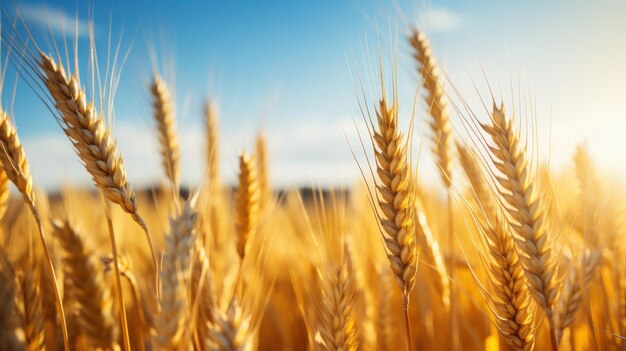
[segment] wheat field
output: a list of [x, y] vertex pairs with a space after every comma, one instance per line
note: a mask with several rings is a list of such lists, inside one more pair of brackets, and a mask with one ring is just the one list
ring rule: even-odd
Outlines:
[[[424, 33], [413, 27], [398, 35], [412, 51], [379, 56], [380, 67], [368, 72], [377, 77], [375, 97], [360, 82], [355, 89], [355, 129], [359, 129], [360, 144], [350, 146], [367, 157], [355, 157], [354, 168], [360, 170], [363, 180], [348, 188], [279, 189], [273, 186], [268, 136], [259, 130], [251, 148], [232, 160], [239, 174], [234, 185], [221, 179], [219, 108], [209, 99], [203, 107], [205, 149], [199, 150], [206, 164], [202, 183], [190, 188], [181, 186], [181, 155], [171, 83], [158, 70], [144, 87], [150, 103], [159, 149], [144, 151], [161, 155], [163, 182], [149, 189], [134, 189], [113, 132], [107, 95], [93, 89], [61, 53], [44, 49], [30, 36], [18, 33], [19, 21], [2, 27], [2, 46], [23, 68], [22, 79], [29, 80], [64, 134], [94, 185], [89, 188], [69, 185], [46, 193], [31, 178], [28, 157], [18, 137], [20, 117], [0, 110], [0, 350], [558, 350], [626, 350], [626, 323], [625, 198], [622, 186], [595, 164], [584, 144], [571, 151], [569, 167], [554, 170], [537, 155], [533, 130], [523, 127], [527, 118], [485, 90], [485, 111], [458, 105], [465, 95], [448, 82]], [[412, 115], [399, 108], [397, 76], [402, 70], [381, 68], [399, 54], [412, 56], [418, 100], [428, 107], [415, 112], [427, 117], [429, 129], [415, 129]], [[422, 186], [414, 143], [424, 138], [422, 153], [433, 153], [439, 177], [437, 189]], [[94, 61], [82, 60], [78, 65], [93, 65]]]

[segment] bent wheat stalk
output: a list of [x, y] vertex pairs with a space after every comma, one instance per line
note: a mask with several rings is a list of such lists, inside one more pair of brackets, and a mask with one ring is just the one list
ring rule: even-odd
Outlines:
[[52, 57], [41, 52], [38, 63], [43, 73], [42, 78], [61, 116], [58, 120], [64, 131], [72, 143], [77, 154], [96, 185], [110, 201], [118, 205], [132, 217], [144, 230], [152, 257], [155, 276], [155, 283], [158, 287], [157, 260], [153, 245], [146, 224], [138, 212], [134, 191], [126, 179], [124, 161], [108, 128], [105, 123], [104, 115], [96, 111], [93, 101], [87, 102], [86, 94], [81, 86], [77, 75], [67, 76], [62, 65], [56, 63]]
[[69, 350], [68, 333], [64, 310], [57, 279], [55, 271], [47, 244], [43, 227], [39, 213], [35, 203], [35, 195], [32, 186], [32, 179], [30, 173], [28, 161], [23, 148], [20, 142], [15, 128], [11, 122], [8, 115], [0, 107], [0, 162], [3, 170], [8, 178], [16, 187], [21, 194], [25, 202], [29, 207], [34, 217], [37, 224], [46, 264], [49, 273], [52, 281], [55, 297], [55, 301], [60, 318], [65, 350]]

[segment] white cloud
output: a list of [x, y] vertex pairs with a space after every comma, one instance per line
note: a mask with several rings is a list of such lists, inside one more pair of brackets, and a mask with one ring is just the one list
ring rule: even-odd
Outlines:
[[444, 8], [430, 8], [420, 13], [419, 20], [420, 27], [430, 32], [443, 32], [452, 31], [460, 27], [463, 21], [460, 15]]
[[82, 20], [76, 17], [76, 15], [65, 12], [63, 9], [52, 7], [42, 4], [33, 5], [31, 4], [21, 4], [19, 7], [19, 13], [27, 23], [47, 29], [49, 28], [53, 33], [60, 35], [67, 35], [72, 36], [78, 34], [80, 37], [88, 35], [88, 31], [89, 25], [88, 21]]
[[[344, 131], [358, 155], [362, 154], [351, 119], [345, 118], [335, 122], [324, 120], [296, 121], [266, 128], [265, 133], [267, 138], [270, 158], [270, 176], [275, 187], [337, 184], [350, 185], [360, 180], [360, 175], [345, 138]], [[50, 190], [56, 190], [65, 183], [80, 187], [91, 186], [91, 181], [64, 134], [59, 130], [54, 133], [22, 139], [29, 159], [35, 185]], [[120, 151], [123, 155], [128, 179], [135, 188], [150, 187], [164, 179], [159, 152], [159, 146], [154, 129], [141, 120], [116, 121], [114, 133]], [[205, 152], [204, 130], [203, 126], [183, 124], [178, 128], [181, 153], [181, 175], [183, 184], [192, 187], [199, 185], [205, 165]], [[255, 128], [220, 129], [221, 173], [226, 182], [232, 184], [236, 181], [238, 153], [244, 149], [253, 152]]]

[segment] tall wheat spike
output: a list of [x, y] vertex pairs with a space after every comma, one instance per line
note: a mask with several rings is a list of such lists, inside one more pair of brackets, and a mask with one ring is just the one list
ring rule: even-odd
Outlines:
[[457, 148], [460, 162], [474, 193], [480, 207], [489, 218], [495, 214], [495, 206], [491, 191], [486, 181], [484, 174], [475, 158], [475, 152], [459, 143], [457, 143]]
[[319, 314], [318, 329], [323, 342], [320, 346], [322, 350], [333, 351], [343, 350], [356, 351], [358, 346], [359, 337], [357, 331], [357, 323], [354, 308], [355, 297], [354, 276], [351, 267], [349, 255], [345, 253], [342, 264], [327, 268], [323, 283], [322, 298]]
[[485, 237], [489, 253], [488, 266], [493, 289], [495, 294], [491, 296], [490, 300], [493, 304], [492, 310], [496, 316], [496, 326], [505, 339], [514, 350], [524, 351], [533, 350], [535, 343], [535, 325], [531, 305], [531, 297], [524, 274], [523, 268], [516, 251], [512, 233], [507, 231], [508, 226], [497, 218], [492, 225], [484, 221], [482, 232]]
[[188, 202], [177, 217], [170, 220], [170, 232], [166, 239], [166, 246], [163, 259], [164, 264], [161, 272], [162, 282], [162, 294], [160, 302], [160, 310], [154, 320], [155, 324], [153, 339], [154, 347], [158, 350], [188, 350], [191, 346], [191, 331], [188, 324], [190, 320], [189, 311], [188, 291], [190, 279], [190, 263], [196, 239], [195, 228], [197, 221], [197, 215]]
[[594, 250], [592, 251], [585, 251], [580, 258], [580, 265], [573, 264], [570, 268], [561, 293], [557, 302], [555, 313], [555, 320], [557, 336], [557, 340], [561, 340], [564, 331], [573, 323], [575, 315], [583, 301], [583, 297], [582, 290], [587, 290], [590, 283], [592, 282], [602, 263], [602, 250]]
[[23, 308], [23, 317], [25, 334], [25, 338], [27, 345], [27, 350], [32, 351], [46, 351], [45, 339], [44, 320], [41, 296], [37, 278], [31, 269], [25, 273], [18, 275], [20, 284], [20, 289], [22, 294]]
[[397, 105], [395, 101], [388, 107], [387, 102], [383, 97], [380, 101], [376, 111], [378, 125], [373, 137], [379, 182], [377, 186], [380, 210], [380, 222], [392, 270], [401, 289], [404, 306], [408, 306], [410, 293], [414, 286], [417, 261], [417, 251], [415, 237], [415, 215], [413, 207], [411, 176], [408, 163], [407, 152], [407, 144], [402, 133], [399, 131]]
[[35, 207], [35, 194], [33, 190], [31, 177], [29, 168], [29, 164], [15, 128], [10, 120], [9, 115], [0, 108], [0, 159], [3, 170], [6, 176], [17, 188], [24, 198], [25, 202], [31, 207]]
[[493, 163], [500, 174], [496, 176], [500, 194], [506, 203], [505, 208], [511, 219], [510, 224], [516, 233], [517, 251], [523, 266], [532, 297], [543, 310], [551, 326], [553, 343], [553, 348], [556, 348], [554, 322], [554, 306], [558, 292], [557, 267], [556, 256], [552, 249], [553, 240], [549, 231], [545, 209], [541, 200], [537, 195], [532, 179], [531, 171], [525, 156], [525, 150], [520, 143], [519, 135], [512, 126], [512, 120], [506, 118], [504, 107], [498, 108], [494, 103], [491, 123], [482, 125], [483, 129], [489, 134], [494, 144], [490, 147]]
[[239, 158], [239, 167], [240, 171], [238, 179], [239, 183], [236, 193], [236, 202], [235, 223], [238, 237], [237, 244], [237, 252], [242, 260], [245, 256], [246, 248], [249, 237], [256, 227], [259, 211], [259, 196], [258, 177], [256, 169], [253, 159], [244, 151]]
[[114, 315], [114, 300], [104, 276], [104, 268], [100, 261], [99, 257], [94, 254], [93, 249], [89, 247], [81, 235], [72, 227], [68, 221], [53, 221], [54, 234], [63, 248], [64, 275], [67, 283], [68, 295], [75, 303], [78, 309], [77, 320], [81, 332], [87, 339], [91, 347], [106, 350], [114, 350], [119, 349], [117, 342], [119, 332]]
[[35, 202], [35, 195], [32, 185], [32, 180], [29, 168], [29, 164], [15, 128], [10, 120], [8, 115], [0, 107], [0, 163], [4, 172], [8, 178], [16, 187], [21, 194], [25, 202], [29, 207], [38, 225], [38, 230], [48, 272], [52, 278], [50, 283], [53, 284], [56, 308], [60, 316], [61, 328], [65, 345], [65, 350], [69, 350], [69, 345], [67, 345], [68, 335], [64, 310], [53, 264], [46, 240], [40, 215]]
[[180, 175], [179, 162], [179, 146], [175, 128], [175, 122], [173, 102], [170, 91], [165, 81], [157, 74], [155, 74], [150, 89], [152, 96], [153, 111], [155, 120], [157, 125], [158, 136], [163, 165], [167, 177], [176, 189], [178, 188]]
[[418, 69], [421, 77], [423, 86], [427, 92], [426, 101], [432, 119], [429, 123], [432, 133], [432, 139], [434, 144], [433, 151], [436, 155], [441, 179], [448, 190], [452, 184], [451, 180], [452, 170], [452, 158], [450, 154], [452, 149], [452, 129], [446, 109], [447, 105], [447, 99], [440, 78], [440, 72], [437, 64], [432, 55], [429, 43], [424, 33], [413, 29], [409, 41], [414, 50], [414, 57], [419, 65]]
[[267, 207], [272, 196], [272, 191], [269, 176], [269, 169], [268, 158], [267, 141], [265, 135], [260, 131], [256, 139], [255, 151], [256, 161], [257, 161], [258, 175], [260, 205], [260, 209], [264, 209]]
[[255, 341], [254, 335], [251, 329], [251, 317], [242, 310], [235, 298], [233, 298], [225, 311], [221, 309], [216, 310], [214, 316], [214, 320], [209, 326], [209, 336], [207, 340], [207, 349], [211, 351], [253, 351]]
[[218, 109], [216, 104], [211, 102], [206, 102], [204, 109], [204, 112], [206, 124], [207, 158], [208, 181], [209, 183], [210, 194], [214, 195], [219, 191], [221, 182], [220, 174], [219, 153], [219, 142]]

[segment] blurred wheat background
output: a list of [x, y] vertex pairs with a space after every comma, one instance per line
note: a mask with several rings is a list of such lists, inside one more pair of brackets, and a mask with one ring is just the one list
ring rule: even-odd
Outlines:
[[555, 2], [530, 2], [524, 7], [475, 1], [464, 4], [416, 4], [408, 2], [227, 4], [94, 4], [67, 8], [62, 4], [3, 4], [0, 133], [0, 350], [626, 350], [626, 281], [623, 158], [626, 111], [623, 31], [626, 5], [605, 0], [594, 4]]

